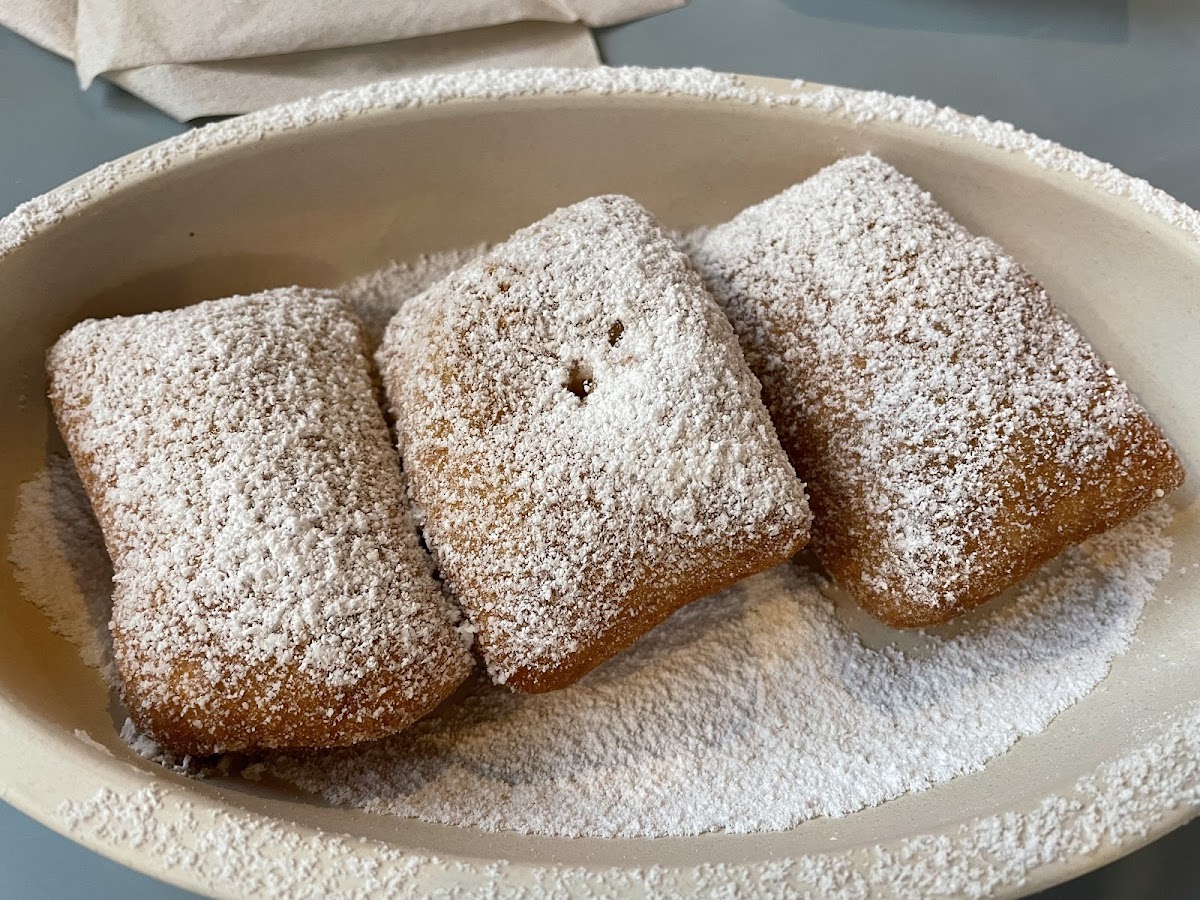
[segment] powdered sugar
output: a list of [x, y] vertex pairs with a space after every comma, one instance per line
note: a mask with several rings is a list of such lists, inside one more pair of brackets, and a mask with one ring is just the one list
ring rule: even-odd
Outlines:
[[272, 763], [275, 773], [332, 801], [450, 824], [558, 835], [657, 836], [781, 830], [818, 816], [838, 816], [978, 769], [1022, 735], [1042, 731], [1055, 715], [1087, 693], [1107, 672], [1109, 660], [1127, 646], [1146, 599], [1169, 565], [1169, 543], [1160, 533], [1171, 513], [1163, 506], [1071, 552], [1002, 602], [979, 610], [951, 636], [926, 635], [907, 651], [863, 644], [853, 606], [813, 573], [788, 565], [758, 576], [686, 609], [570, 689], [527, 699], [479, 684], [467, 695], [397, 737], [370, 746]]
[[284, 896], [300, 898], [395, 896], [411, 883], [422, 861], [418, 858], [405, 859], [400, 853], [373, 842], [359, 842], [350, 838], [324, 835], [305, 837], [260, 817], [245, 818], [224, 812], [197, 811], [184, 802], [166, 816], [163, 804], [168, 792], [156, 787], [149, 787], [125, 797], [106, 789], [90, 801], [63, 804], [59, 811], [66, 826], [76, 833], [86, 833], [111, 845], [137, 847], [153, 852], [156, 861], [169, 870], [181, 871], [201, 880], [208, 891], [227, 896]]
[[385, 843], [282, 827], [272, 820], [242, 811], [199, 809], [153, 785], [124, 795], [105, 788], [87, 800], [64, 802], [57, 811], [64, 825], [75, 837], [106, 848], [139, 849], [186, 883], [219, 894], [252, 895], [255, 891], [299, 897], [426, 896], [434, 884], [446, 893], [526, 897], [634, 894], [655, 897], [761, 894], [812, 896], [921, 898], [951, 896], [981, 897], [1020, 888], [1036, 868], [1050, 863], [1078, 867], [1086, 856], [1119, 848], [1146, 834], [1148, 826], [1184, 809], [1200, 809], [1200, 710], [1193, 706], [1134, 751], [1102, 765], [1064, 792], [1050, 794], [1030, 808], [972, 820], [950, 835], [923, 834], [840, 853], [812, 853], [760, 862], [613, 868], [494, 861], [482, 863], [404, 851]]
[[23, 597], [46, 613], [51, 629], [77, 646], [84, 663], [101, 671], [111, 687], [116, 685], [116, 674], [112, 664], [112, 649], [107, 627], [111, 613], [112, 565], [84, 489], [71, 460], [58, 454], [49, 456], [44, 471], [21, 487], [10, 535], [10, 560]]
[[878, 121], [895, 123], [976, 142], [993, 148], [1021, 154], [1043, 169], [1066, 173], [1096, 189], [1132, 201], [1147, 212], [1196, 237], [1200, 237], [1200, 212], [1185, 205], [1143, 179], [1133, 177], [1108, 164], [1017, 128], [1011, 124], [970, 115], [917, 98], [898, 96], [879, 91], [863, 91], [833, 86], [811, 86], [798, 79], [792, 86], [805, 92], [779, 100], [849, 118], [858, 125]]
[[424, 255], [411, 262], [391, 262], [381, 268], [352, 279], [339, 292], [353, 307], [366, 329], [372, 349], [382, 340], [385, 328], [404, 300], [413, 297], [487, 250], [486, 243], [473, 247]]
[[[46, 614], [51, 629], [77, 647], [83, 663], [101, 671], [110, 687], [117, 688], [116, 672], [112, 664], [112, 644], [108, 626], [112, 610], [112, 565], [85, 491], [72, 460], [58, 452], [49, 454], [44, 469], [20, 488], [9, 536], [9, 561], [23, 597]], [[420, 257], [412, 262], [395, 262], [351, 280], [340, 292], [365, 324], [372, 347], [380, 341], [385, 326], [403, 302], [480, 254], [485, 248], [481, 246]]]

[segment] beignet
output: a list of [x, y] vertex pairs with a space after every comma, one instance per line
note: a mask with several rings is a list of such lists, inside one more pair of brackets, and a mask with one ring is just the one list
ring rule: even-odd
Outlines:
[[50, 397], [62, 432], [95, 510], [115, 569], [112, 626], [116, 662], [130, 716], [141, 730], [175, 753], [201, 755], [224, 751], [345, 745], [394, 733], [431, 709], [465, 679], [473, 664], [418, 542], [359, 323], [337, 299], [311, 290], [286, 289], [199, 304], [180, 310], [81, 323], [65, 334], [48, 354]]
[[1072, 544], [1121, 522], [1183, 482], [1182, 465], [1162, 434], [1123, 383], [1049, 300], [1037, 282], [994, 242], [969, 234], [911, 180], [872, 155], [845, 159], [708, 232], [693, 247], [696, 263], [736, 329], [782, 441], [809, 490], [814, 517], [812, 548], [832, 576], [872, 614], [896, 626], [937, 624], [992, 597]]
[[630, 198], [607, 195], [554, 212], [407, 303], [390, 323], [377, 358], [396, 423], [414, 502], [423, 516], [424, 534], [450, 591], [464, 608], [493, 680], [523, 691], [546, 691], [568, 685], [685, 604], [787, 559], [806, 543], [810, 517], [803, 489], [779, 443], [731, 328], [685, 257], [651, 216]]

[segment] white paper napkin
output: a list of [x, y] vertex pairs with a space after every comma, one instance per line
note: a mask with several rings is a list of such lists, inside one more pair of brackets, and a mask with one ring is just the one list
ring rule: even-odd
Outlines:
[[268, 3], [263, 0], [155, 0], [0, 0], [0, 23], [42, 46], [75, 62], [83, 87], [100, 74], [181, 121], [199, 116], [241, 113], [333, 89], [426, 72], [539, 65], [591, 67], [600, 60], [588, 26], [608, 25], [682, 6], [687, 0], [323, 0], [294, 4]]
[[382, 44], [205, 63], [156, 65], [109, 73], [106, 77], [180, 121], [203, 116], [251, 111], [322, 92], [411, 75], [482, 68], [514, 68], [526, 66], [593, 67], [600, 61], [587, 26], [539, 22], [521, 22], [502, 26], [390, 42]]

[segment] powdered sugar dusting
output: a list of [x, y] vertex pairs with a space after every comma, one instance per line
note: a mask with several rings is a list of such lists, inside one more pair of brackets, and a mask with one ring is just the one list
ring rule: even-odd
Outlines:
[[[45, 468], [20, 488], [9, 536], [9, 561], [23, 597], [46, 614], [51, 630], [77, 647], [83, 663], [100, 671], [111, 688], [118, 686], [108, 625], [112, 612], [112, 564], [103, 543], [103, 537], [74, 464], [65, 456], [54, 452], [47, 457]], [[386, 325], [403, 302], [482, 253], [486, 247], [482, 245], [423, 256], [409, 262], [393, 262], [349, 281], [339, 293], [364, 323], [371, 346], [378, 345]], [[162, 753], [151, 740], [133, 744], [139, 751], [153, 746], [150, 756], [157, 758]], [[136, 730], [129, 730], [130, 740], [137, 738]]]
[[954, 635], [929, 634], [908, 651], [862, 643], [845, 600], [815, 574], [787, 564], [686, 609], [567, 691], [525, 699], [482, 684], [403, 734], [378, 744], [306, 758], [281, 758], [272, 763], [275, 773], [332, 801], [450, 824], [568, 836], [679, 836], [713, 831], [746, 832], [784, 830], [816, 816], [837, 816], [977, 770], [1024, 734], [1036, 733], [1104, 678], [1111, 658], [1126, 649], [1147, 598], [1169, 566], [1169, 541], [1160, 534], [1171, 512], [1158, 506], [1132, 522], [1071, 551], [1004, 601], [979, 610]]
[[112, 663], [112, 649], [107, 626], [111, 614], [112, 566], [85, 491], [69, 458], [55, 454], [48, 457], [46, 467], [38, 476], [21, 487], [10, 535], [10, 561], [23, 596], [48, 617], [51, 630], [76, 645], [84, 663], [101, 671], [111, 687], [116, 685], [116, 673]]
[[[765, 811], [753, 808], [838, 744], [845, 719], [804, 715], [803, 725], [818, 724], [816, 743], [806, 744], [800, 730], [771, 737], [766, 693], [725, 682], [685, 658], [691, 640], [718, 675], [744, 664], [779, 690], [794, 691], [801, 672], [787, 673], [786, 659], [828, 678], [801, 686], [792, 710], [809, 703], [849, 714], [853, 704], [894, 695], [906, 728], [931, 727], [904, 708], [933, 695], [957, 700], [926, 711], [950, 737], [963, 770], [977, 767], [1027, 729], [1034, 732], [1102, 677], [1110, 656], [1126, 646], [1141, 608], [1169, 564], [1164, 528], [1170, 509], [1163, 504], [1035, 576], [1018, 597], [970, 614], [962, 634], [931, 638], [910, 654], [871, 648], [855, 635], [852, 607], [803, 569], [776, 569], [686, 611], [600, 671], [562, 694], [519, 698], [475, 684], [459, 707], [448, 708], [407, 737], [329, 756], [336, 773], [320, 773], [320, 758], [271, 760], [272, 767], [317, 790], [376, 811], [405, 812], [447, 822], [490, 821], [491, 827], [531, 826], [554, 832], [676, 834], [716, 824], [720, 804], [740, 805], [742, 829], [816, 815], [823, 804], [794, 791]], [[660, 896], [731, 889], [865, 896], [979, 895], [1022, 883], [1040, 864], [1067, 862], [1139, 837], [1149, 824], [1181, 809], [1200, 809], [1200, 709], [1133, 753], [1081, 781], [1074, 793], [1046, 798], [1035, 809], [975, 821], [953, 836], [922, 836], [865, 851], [773, 859], [769, 863], [638, 870], [467, 863], [403, 852], [394, 846], [333, 835], [296, 835], [295, 828], [239, 812], [186, 809], [182, 819], [167, 814], [167, 793], [153, 786], [129, 795], [105, 791], [90, 799], [61, 805], [60, 815], [71, 832], [95, 845], [137, 847], [186, 879], [214, 893], [246, 893], [252, 888], [298, 896], [420, 895], [428, 883], [490, 884], [513, 896], [628, 889]], [[86, 505], [31, 502], [17, 520], [68, 536], [59, 563], [83, 581], [106, 581], [96, 527], [78, 528]], [[472, 250], [386, 268], [354, 282], [347, 300], [400, 306], [409, 292], [426, 287], [413, 271], [453, 269]], [[839, 804], [881, 802], [869, 794], [885, 784], [919, 790], [956, 767], [943, 763], [940, 776], [914, 751], [919, 768], [891, 767], [866, 790], [846, 786], [846, 769], [827, 773]], [[767, 789], [735, 762], [751, 741], [769, 739], [758, 751], [812, 752]], [[652, 809], [655, 802], [671, 796], [643, 784], [662, 775], [701, 810], [686, 811], [683, 828]], [[988, 672], [1003, 677], [1014, 723], [978, 715]], [[635, 737], [637, 757], [623, 758], [604, 736], [644, 736], [648, 710], [666, 729], [660, 742]], [[38, 595], [37, 553], [13, 540], [13, 557], [27, 595]], [[418, 749], [417, 772], [449, 764], [427, 797], [414, 790], [404, 741]], [[504, 726], [510, 721], [523, 744], [566, 750], [562, 768], [547, 750], [522, 763]], [[69, 475], [66, 462], [53, 463], [21, 496], [35, 498]], [[716, 766], [712, 775], [683, 779], [680, 745]], [[640, 768], [643, 780], [629, 795], [647, 822], [613, 809]], [[559, 710], [578, 691], [574, 713], [565, 709], [565, 733], [588, 735], [579, 750], [558, 736]], [[702, 690], [691, 703], [669, 689], [679, 678], [694, 678]], [[589, 789], [582, 799], [568, 796], [561, 816], [544, 808], [562, 798], [572, 781]], [[501, 796], [512, 784], [522, 797], [544, 796], [532, 810]], [[858, 719], [845, 736], [877, 763], [887, 757], [855, 741]], [[1052, 679], [1051, 659], [1072, 661], [1062, 683]], [[607, 785], [608, 792], [596, 810], [583, 803]], [[753, 787], [755, 797], [729, 800], [727, 793]], [[882, 706], [870, 718], [872, 731], [885, 722]], [[75, 593], [80, 634], [88, 620]], [[620, 684], [644, 691], [622, 701]], [[447, 746], [456, 733], [464, 741], [462, 753]], [[716, 690], [729, 701], [709, 710]], [[850, 773], [872, 772], [856, 759]], [[468, 805], [462, 795], [469, 791], [483, 791]], [[979, 721], [990, 722], [976, 745]]]
[[393, 261], [380, 268], [356, 277], [343, 286], [339, 292], [351, 305], [366, 329], [372, 348], [376, 347], [382, 339], [386, 327], [404, 301], [415, 296], [483, 253], [489, 245], [482, 244], [472, 247], [423, 255], [410, 262]]
[[260, 817], [234, 815], [221, 811], [198, 811], [185, 801], [167, 813], [164, 802], [169, 793], [153, 785], [128, 796], [105, 789], [89, 801], [62, 804], [58, 812], [69, 829], [110, 845], [136, 847], [151, 854], [166, 870], [186, 873], [214, 894], [236, 896], [284, 896], [302, 898], [393, 896], [415, 896], [414, 878], [428, 861], [404, 855], [381, 844], [332, 835], [301, 836], [295, 831]]
[[86, 800], [64, 802], [57, 812], [71, 834], [100, 847], [141, 852], [193, 886], [212, 892], [346, 898], [425, 896], [434, 884], [447, 891], [525, 897], [631, 894], [660, 897], [772, 892], [777, 895], [916, 898], [962, 896], [976, 898], [1022, 887], [1037, 867], [1052, 863], [1079, 867], [1087, 856], [1117, 849], [1146, 834], [1147, 825], [1187, 809], [1200, 809], [1200, 709], [1191, 708], [1138, 749], [1102, 765], [1066, 792], [1049, 795], [1029, 809], [975, 819], [950, 835], [919, 835], [869, 848], [744, 863], [704, 863], [691, 867], [614, 868], [465, 861], [400, 850], [392, 845], [340, 835], [304, 833], [250, 813], [196, 808], [153, 785], [124, 795], [105, 788]]

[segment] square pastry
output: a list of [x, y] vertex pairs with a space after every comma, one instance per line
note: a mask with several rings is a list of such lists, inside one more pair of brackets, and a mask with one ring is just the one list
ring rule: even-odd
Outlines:
[[1179, 485], [1184, 477], [1177, 455], [1122, 381], [1053, 305], [1037, 282], [994, 242], [969, 233], [911, 180], [872, 155], [842, 160], [700, 237], [694, 248], [694, 259], [737, 332], [785, 447], [809, 489], [814, 517], [812, 547], [831, 575], [871, 613], [894, 626], [923, 626], [941, 622], [994, 596], [1075, 542], [1113, 526]]
[[473, 662], [416, 534], [360, 325], [336, 298], [312, 291], [287, 289], [157, 313], [81, 323], [65, 334], [48, 354], [49, 394], [62, 432], [100, 523], [115, 570], [112, 623], [115, 658], [129, 714], [139, 728], [174, 753], [200, 755], [236, 750], [335, 746], [382, 737], [409, 724], [448, 696], [471, 671]]
[[566, 686], [686, 604], [790, 558], [806, 542], [810, 517], [804, 491], [782, 449], [732, 330], [685, 256], [651, 216], [630, 198], [605, 195], [562, 209], [519, 233], [405, 305], [388, 327], [378, 358], [425, 537], [447, 584], [467, 614], [493, 680], [535, 693]]

